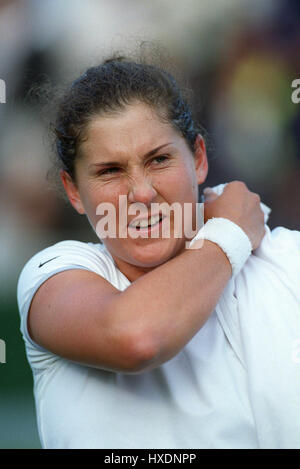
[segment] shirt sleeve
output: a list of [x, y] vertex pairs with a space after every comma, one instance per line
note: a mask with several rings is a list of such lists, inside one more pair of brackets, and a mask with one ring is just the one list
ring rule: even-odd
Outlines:
[[260, 246], [250, 257], [235, 281], [236, 310], [241, 342], [247, 371], [249, 395], [258, 431], [260, 447], [267, 448], [292, 448], [299, 447], [300, 422], [300, 401], [299, 397], [300, 379], [299, 355], [300, 317], [300, 231], [278, 227], [271, 231], [267, 226], [266, 234]]
[[268, 267], [274, 271], [284, 284], [289, 285], [295, 292], [299, 291], [300, 283], [300, 231], [294, 230], [290, 230], [281, 226], [277, 227], [271, 231], [267, 225], [266, 228], [266, 234], [260, 246], [254, 253], [255, 258], [261, 262], [265, 262]]
[[[257, 343], [257, 337], [261, 337], [260, 344], [267, 343], [264, 333], [271, 335], [272, 328], [274, 337], [282, 337], [283, 331], [286, 326], [287, 343], [292, 344], [295, 337], [288, 337], [289, 330], [296, 334], [300, 329], [300, 232], [282, 227], [278, 227], [272, 230], [266, 225], [266, 233], [260, 245], [251, 255], [238, 275], [229, 281], [222, 294], [216, 307], [218, 318], [228, 339], [240, 360], [246, 368], [245, 355], [249, 349], [248, 344]], [[256, 357], [258, 352], [251, 349], [250, 357]], [[278, 346], [273, 343], [269, 350], [279, 350]]]
[[94, 272], [108, 280], [110, 279], [110, 260], [101, 249], [101, 245], [76, 241], [63, 241], [41, 251], [32, 257], [24, 267], [19, 277], [17, 289], [17, 297], [20, 316], [21, 320], [20, 329], [26, 345], [30, 345], [41, 351], [46, 351], [45, 349], [33, 341], [28, 332], [27, 323], [28, 314], [32, 300], [39, 287], [48, 279], [59, 272], [72, 269], [82, 269]]

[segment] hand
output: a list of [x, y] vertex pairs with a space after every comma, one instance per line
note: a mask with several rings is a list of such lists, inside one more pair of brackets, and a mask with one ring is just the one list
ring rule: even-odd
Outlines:
[[204, 221], [214, 217], [218, 217], [227, 218], [241, 227], [249, 238], [254, 251], [258, 247], [265, 234], [264, 219], [264, 215], [260, 205], [260, 199], [259, 195], [250, 191], [242, 181], [233, 181], [225, 186], [223, 193], [219, 196], [212, 191], [205, 192], [204, 215]]

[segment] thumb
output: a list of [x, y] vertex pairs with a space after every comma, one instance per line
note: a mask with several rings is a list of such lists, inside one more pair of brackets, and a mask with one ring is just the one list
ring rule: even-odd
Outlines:
[[210, 188], [206, 188], [203, 190], [204, 198], [204, 202], [211, 202], [217, 198], [218, 198], [218, 195]]

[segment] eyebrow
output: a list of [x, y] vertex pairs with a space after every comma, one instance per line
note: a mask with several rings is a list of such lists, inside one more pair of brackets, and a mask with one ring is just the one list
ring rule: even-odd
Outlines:
[[[144, 160], [152, 156], [158, 152], [158, 151], [164, 147], [172, 144], [172, 142], [169, 142], [159, 146], [152, 150], [146, 153], [143, 157]], [[120, 161], [109, 161], [111, 162], [94, 163], [90, 164], [89, 167], [90, 168], [94, 166], [98, 166], [96, 167], [103, 166], [112, 166], [119, 165], [120, 163]]]

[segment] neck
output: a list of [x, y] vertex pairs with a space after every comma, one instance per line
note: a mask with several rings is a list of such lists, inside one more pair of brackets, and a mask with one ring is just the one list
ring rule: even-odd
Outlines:
[[127, 263], [121, 259], [118, 258], [114, 256], [112, 256], [115, 264], [117, 267], [122, 273], [130, 282], [134, 282], [136, 280], [140, 277], [154, 269], [155, 269], [156, 266], [148, 267], [142, 267]]

